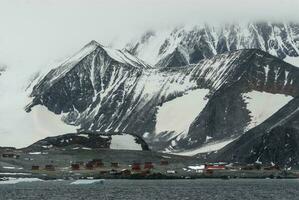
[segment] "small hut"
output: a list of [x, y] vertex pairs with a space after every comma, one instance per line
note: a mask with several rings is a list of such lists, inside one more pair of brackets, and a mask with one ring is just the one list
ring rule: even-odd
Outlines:
[[33, 165], [31, 169], [32, 170], [39, 170], [40, 167], [37, 165]]

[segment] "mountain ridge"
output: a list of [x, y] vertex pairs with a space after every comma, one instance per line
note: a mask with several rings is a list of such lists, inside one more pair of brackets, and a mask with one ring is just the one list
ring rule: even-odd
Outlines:
[[[258, 49], [252, 49], [238, 50], [217, 55], [209, 59], [202, 59], [199, 63], [181, 67], [134, 67], [132, 62], [124, 63], [114, 61], [101, 47], [96, 53], [92, 52], [85, 57], [63, 76], [56, 79], [57, 83], [51, 83], [53, 73], [57, 73], [62, 69], [56, 68], [42, 79], [33, 89], [31, 95], [33, 99], [26, 109], [28, 113], [35, 105], [43, 105], [56, 114], [63, 114], [63, 120], [68, 124], [80, 126], [79, 131], [98, 131], [104, 133], [124, 133], [136, 135], [143, 138], [153, 150], [169, 150], [175, 152], [199, 147], [205, 144], [208, 137], [211, 142], [235, 138], [244, 133], [251, 119], [247, 106], [242, 94], [253, 90], [264, 92], [296, 96], [299, 90], [297, 75], [299, 69], [276, 58]], [[195, 96], [201, 108], [197, 107], [193, 117], [188, 122], [177, 116], [181, 128], [175, 129], [164, 127], [160, 120], [174, 120], [167, 116], [162, 118], [164, 106], [178, 101], [181, 97], [186, 98], [191, 95]], [[212, 119], [228, 119], [224, 124], [216, 125]], [[211, 133], [223, 126], [227, 127], [225, 131], [221, 131], [215, 135]], [[219, 102], [226, 102], [226, 108], [221, 108]], [[234, 101], [229, 100], [232, 96], [236, 97]], [[216, 107], [219, 107], [219, 111], [215, 112]], [[232, 110], [228, 113], [226, 109]], [[140, 66], [144, 66], [142, 61]], [[175, 107], [184, 105], [184, 103]], [[157, 127], [160, 123], [161, 127]]]
[[[190, 26], [189, 27], [183, 26], [174, 28], [170, 33], [151, 32], [147, 32], [141, 36], [139, 40], [127, 44], [126, 48], [130, 50], [133, 54], [142, 58], [154, 65], [159, 65], [159, 63], [167, 64], [169, 57], [176, 54], [178, 47], [187, 64], [195, 63], [204, 58], [210, 58], [215, 55], [238, 49], [257, 48], [267, 52], [282, 59], [299, 57], [299, 25], [295, 23], [252, 22], [248, 22], [246, 23], [231, 23], [220, 25], [207, 24]], [[148, 56], [148, 54], [152, 54], [155, 56]]]

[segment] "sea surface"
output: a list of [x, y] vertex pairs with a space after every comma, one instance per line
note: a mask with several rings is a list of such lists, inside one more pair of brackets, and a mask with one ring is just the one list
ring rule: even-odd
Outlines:
[[261, 180], [247, 179], [233, 179], [229, 180], [209, 179], [198, 179], [196, 180], [106, 180], [102, 182], [84, 181], [74, 182], [76, 181], [49, 181], [15, 182], [0, 184], [0, 200], [7, 200], [30, 199], [39, 200], [92, 200], [96, 199], [103, 200], [180, 200], [266, 200], [299, 200], [299, 180], [285, 180], [265, 179]]

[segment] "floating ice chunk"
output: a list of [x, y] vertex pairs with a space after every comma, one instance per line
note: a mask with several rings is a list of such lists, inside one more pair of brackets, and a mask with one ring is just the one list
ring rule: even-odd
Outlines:
[[100, 183], [104, 183], [104, 179], [97, 179], [93, 180], [77, 180], [69, 184], [74, 185], [87, 184]]

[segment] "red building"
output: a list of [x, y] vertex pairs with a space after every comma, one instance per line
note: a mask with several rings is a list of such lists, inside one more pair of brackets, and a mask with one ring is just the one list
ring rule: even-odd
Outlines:
[[72, 170], [80, 170], [80, 165], [76, 163], [71, 165]]
[[205, 170], [224, 170], [225, 168], [225, 164], [205, 164]]
[[135, 171], [140, 171], [141, 169], [141, 164], [139, 163], [133, 163], [131, 167], [132, 170]]
[[154, 168], [154, 166], [152, 162], [145, 162], [144, 167], [144, 169], [150, 169]]

